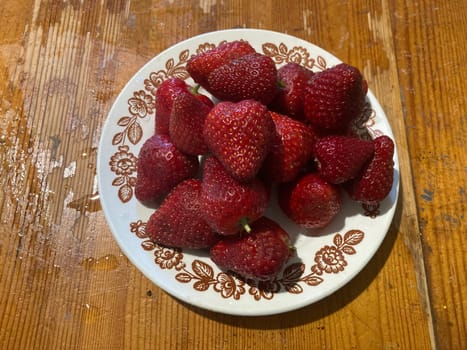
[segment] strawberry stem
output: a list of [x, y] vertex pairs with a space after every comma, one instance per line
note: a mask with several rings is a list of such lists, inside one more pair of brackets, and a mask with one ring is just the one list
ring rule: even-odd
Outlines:
[[248, 233], [250, 233], [252, 230], [250, 226], [249, 225], [248, 221], [249, 221], [247, 217], [242, 217], [244, 218], [241, 218], [239, 223], [242, 228]]
[[201, 85], [199, 84], [194, 85], [191, 89], [191, 92], [196, 95], [197, 94], [198, 94], [199, 89]]

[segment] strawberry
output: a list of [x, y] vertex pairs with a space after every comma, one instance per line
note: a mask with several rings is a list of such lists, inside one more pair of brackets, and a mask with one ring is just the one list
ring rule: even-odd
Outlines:
[[210, 257], [221, 269], [231, 271], [246, 279], [267, 280], [272, 280], [281, 270], [293, 253], [289, 236], [277, 223], [266, 217], [262, 217], [253, 224], [250, 233], [236, 236], [223, 238], [210, 249]]
[[156, 134], [160, 134], [169, 135], [169, 123], [173, 102], [174, 97], [178, 92], [186, 89], [186, 84], [183, 80], [176, 78], [171, 78], [162, 82], [156, 92], [155, 99], [156, 118], [155, 131]]
[[272, 58], [258, 53], [253, 53], [243, 56], [221, 66], [212, 71], [208, 76], [208, 86], [206, 88], [212, 95], [221, 100], [236, 102], [248, 99], [253, 99], [261, 102], [266, 105], [273, 99], [278, 90], [276, 79], [277, 75], [277, 68]]
[[201, 189], [201, 206], [203, 210], [205, 219], [216, 232], [223, 235], [231, 235], [236, 234], [244, 230], [249, 230], [249, 224], [253, 222], [264, 214], [269, 198], [269, 194], [265, 187], [259, 180], [255, 179], [248, 183], [243, 183], [239, 182], [230, 176], [219, 161], [214, 157], [209, 157], [204, 161], [203, 168], [203, 175]]
[[363, 110], [365, 101], [365, 97], [362, 76], [358, 69], [347, 64], [343, 63], [315, 74], [310, 80], [304, 94], [304, 111], [306, 119], [313, 125], [327, 132], [337, 133], [341, 133], [347, 129], [350, 122], [359, 117]]
[[373, 206], [377, 208], [379, 204], [390, 192], [393, 184], [394, 170], [394, 164], [393, 160], [394, 152], [394, 143], [390, 137], [385, 135], [377, 137], [373, 140], [374, 148], [374, 155], [368, 164], [362, 170], [358, 177], [350, 182], [346, 187], [351, 198], [368, 206]]
[[261, 176], [269, 182], [275, 183], [286, 182], [294, 180], [302, 169], [312, 157], [313, 148], [315, 140], [315, 136], [313, 130], [304, 124], [287, 116], [278, 113], [270, 112], [271, 116], [275, 125], [276, 134], [270, 150], [265, 160], [261, 169]]
[[182, 182], [175, 187], [164, 200], [161, 205], [149, 218], [146, 228], [146, 232], [153, 241], [161, 245], [185, 249], [193, 249], [208, 248], [217, 242], [219, 237], [210, 227], [202, 217], [200, 202], [201, 181], [197, 179], [189, 179]]
[[201, 155], [207, 153], [208, 149], [204, 141], [203, 133], [204, 121], [212, 106], [203, 102], [190, 92], [186, 91], [181, 91], [175, 96], [171, 113], [169, 127], [169, 134], [172, 141], [182, 152], [193, 155]]
[[310, 229], [315, 228], [322, 228], [329, 224], [338, 213], [342, 205], [342, 201], [339, 187], [327, 182], [315, 173], [309, 173], [295, 181], [281, 185], [278, 190], [279, 198], [279, 205], [287, 216], [300, 226]]
[[280, 89], [278, 93], [275, 97], [270, 106], [270, 109], [298, 120], [303, 120], [304, 118], [303, 104], [304, 92], [309, 80], [314, 74], [312, 71], [296, 63], [288, 63], [278, 69], [277, 80], [278, 80]]
[[155, 117], [156, 115], [155, 133], [160, 134], [169, 135], [169, 122], [175, 96], [182, 92], [191, 92], [200, 100], [208, 105], [212, 106], [213, 104], [207, 96], [198, 93], [198, 87], [192, 87], [182, 80], [178, 78], [169, 78], [161, 83], [156, 92], [155, 99], [155, 110], [156, 108]]
[[212, 49], [199, 53], [191, 58], [187, 63], [186, 69], [193, 79], [197, 83], [208, 89], [209, 87], [207, 78], [212, 71], [227, 63], [231, 62], [233, 60], [248, 54], [254, 53], [255, 49], [246, 41], [238, 40], [236, 41], [222, 43], [218, 46]]
[[199, 167], [198, 157], [186, 155], [180, 152], [170, 140], [168, 136], [155, 134], [144, 142], [140, 150], [137, 162], [137, 173], [135, 191], [135, 195], [137, 199], [146, 204], [155, 204], [172, 189], [175, 185], [188, 178], [195, 176]]
[[256, 176], [270, 148], [274, 135], [274, 123], [269, 112], [265, 106], [259, 102], [252, 100], [245, 100], [237, 103], [229, 102], [220, 102], [212, 109], [205, 120], [203, 132], [206, 144], [213, 154], [219, 159], [231, 176], [240, 181], [250, 181]]
[[334, 184], [340, 184], [356, 177], [359, 173], [361, 169], [369, 159], [373, 156], [374, 150], [373, 142], [360, 139], [354, 137], [333, 135], [321, 138], [316, 142], [314, 151], [318, 166], [318, 170], [321, 176], [327, 181]]

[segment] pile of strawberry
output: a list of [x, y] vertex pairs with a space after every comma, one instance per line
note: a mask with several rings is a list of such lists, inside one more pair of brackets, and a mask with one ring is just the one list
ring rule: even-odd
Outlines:
[[[347, 64], [340, 64], [319, 72], [313, 72], [293, 63], [277, 68], [272, 59], [257, 52], [246, 41], [232, 41], [192, 57], [187, 64], [187, 70], [198, 85], [194, 88], [178, 78], [168, 79], [161, 84], [156, 94], [156, 116], [155, 133], [143, 145], [138, 156], [136, 198], [148, 206], [160, 205], [148, 219], [146, 233], [158, 244], [185, 249], [209, 249], [211, 259], [222, 269], [231, 271], [243, 278], [265, 280], [274, 278], [294, 252], [289, 236], [273, 219], [264, 216], [272, 191], [277, 191], [280, 207], [291, 220], [307, 229], [322, 229], [340, 212], [342, 204], [342, 191], [346, 191], [352, 199], [374, 209], [390, 192], [393, 180], [393, 141], [385, 135], [372, 140], [360, 137], [355, 133], [354, 124], [364, 114], [367, 85], [358, 69]], [[200, 85], [213, 96], [212, 100], [197, 91]]]

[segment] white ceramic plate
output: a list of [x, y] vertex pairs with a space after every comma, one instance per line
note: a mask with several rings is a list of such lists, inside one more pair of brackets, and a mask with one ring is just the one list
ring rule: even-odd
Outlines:
[[[295, 37], [271, 31], [247, 29], [235, 29], [204, 34], [179, 43], [161, 53], [146, 64], [127, 84], [119, 95], [111, 109], [103, 129], [98, 152], [98, 177], [102, 207], [113, 234], [121, 249], [135, 266], [154, 283], [173, 296], [198, 307], [222, 313], [240, 315], [264, 315], [280, 313], [300, 308], [318, 301], [344, 286], [367, 264], [379, 247], [387, 232], [393, 217], [397, 201], [399, 185], [399, 165], [396, 151], [394, 158], [395, 170], [393, 189], [380, 208], [381, 213], [375, 218], [365, 216], [362, 207], [346, 198], [342, 212], [319, 236], [310, 235], [289, 221], [273, 203], [266, 215], [278, 221], [291, 235], [297, 250], [297, 257], [290, 261], [278, 278], [267, 286], [248, 285], [217, 268], [205, 252], [175, 250], [161, 247], [151, 242], [145, 234], [145, 224], [153, 210], [145, 207], [136, 200], [134, 192], [136, 158], [143, 143], [154, 132], [154, 102], [155, 91], [163, 80], [175, 76], [191, 81], [185, 69], [186, 62], [193, 54], [213, 47], [221, 42], [239, 39], [247, 40], [257, 51], [272, 57], [279, 66], [292, 61], [318, 71], [337, 64], [339, 60], [321, 48]], [[367, 97], [372, 107], [372, 114], [366, 125], [372, 135], [385, 134], [395, 139], [383, 110], [370, 90]]]

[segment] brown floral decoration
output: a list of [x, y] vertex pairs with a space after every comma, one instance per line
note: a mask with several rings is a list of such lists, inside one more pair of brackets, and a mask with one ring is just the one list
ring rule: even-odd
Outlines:
[[326, 69], [327, 65], [326, 61], [323, 57], [318, 55], [316, 58], [312, 58], [306, 48], [300, 46], [296, 46], [289, 49], [285, 43], [281, 43], [278, 45], [271, 43], [264, 43], [262, 46], [263, 53], [268, 56], [272, 58], [275, 62], [279, 64], [286, 63], [296, 63], [301, 65], [309, 69], [315, 69], [322, 70]]
[[129, 151], [129, 145], [122, 145], [118, 147], [118, 151], [111, 156], [109, 163], [110, 168], [116, 175], [111, 184], [118, 187], [118, 198], [124, 203], [128, 202], [133, 197], [133, 188], [136, 183], [136, 176], [132, 176], [136, 171], [136, 165], [137, 159], [135, 155]]
[[375, 128], [376, 120], [376, 113], [374, 109], [371, 109], [370, 113], [369, 111], [369, 116], [365, 126], [368, 131], [372, 136], [372, 138], [375, 138], [383, 135], [384, 133], [380, 130]]
[[293, 294], [300, 294], [304, 292], [304, 286], [317, 286], [323, 282], [326, 274], [337, 274], [343, 271], [348, 264], [346, 260], [346, 255], [352, 255], [356, 253], [354, 246], [358, 245], [364, 238], [364, 233], [359, 230], [351, 230], [342, 235], [338, 233], [333, 236], [333, 244], [324, 246], [315, 252], [314, 260], [315, 264], [309, 268], [309, 273], [305, 274], [307, 269], [305, 264], [299, 262], [287, 265], [279, 276], [270, 281], [245, 280], [232, 273], [223, 271], [216, 273], [212, 265], [199, 259], [194, 259], [188, 267], [184, 261], [184, 256], [182, 250], [160, 246], [152, 241], [145, 232], [145, 223], [140, 220], [130, 223], [130, 232], [134, 233], [137, 237], [144, 240], [141, 244], [144, 250], [153, 251], [155, 265], [164, 270], [174, 269], [179, 272], [175, 275], [175, 280], [181, 283], [187, 284], [191, 283], [194, 290], [201, 292], [207, 291], [212, 287], [213, 291], [219, 293], [222, 298], [238, 300], [244, 295], [251, 295], [255, 301], [273, 299], [275, 294], [283, 291]]

